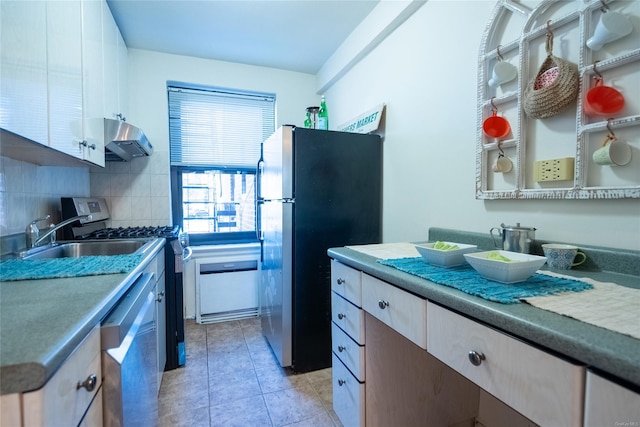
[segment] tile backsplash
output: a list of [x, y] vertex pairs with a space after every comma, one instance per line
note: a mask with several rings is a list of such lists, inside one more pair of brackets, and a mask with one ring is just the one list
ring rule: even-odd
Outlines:
[[144, 225], [166, 225], [171, 223], [170, 204], [170, 183], [168, 159], [168, 153], [156, 151], [152, 157], [135, 159], [130, 162], [107, 162], [105, 168], [93, 167], [69, 167], [39, 166], [5, 157], [0, 157], [0, 236], [4, 236], [22, 233], [31, 220], [51, 214], [51, 221], [58, 223], [61, 219], [60, 197], [101, 197], [106, 200], [112, 219], [106, 225], [112, 227], [122, 227]]
[[[64, 196], [90, 196], [90, 183], [89, 168], [76, 167], [41, 166], [0, 156], [0, 235], [4, 236], [23, 232], [30, 221], [50, 214], [52, 222], [59, 222], [61, 217], [60, 206], [60, 198]], [[39, 224], [42, 228], [48, 224]]]

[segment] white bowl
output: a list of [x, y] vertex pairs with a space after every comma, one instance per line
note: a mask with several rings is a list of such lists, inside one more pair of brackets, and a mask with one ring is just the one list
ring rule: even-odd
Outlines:
[[[464, 255], [468, 263], [484, 278], [504, 283], [513, 283], [525, 281], [547, 262], [545, 257], [501, 250], [491, 250], [493, 251], [480, 252]], [[496, 252], [512, 261], [510, 262], [488, 259], [488, 255]]]
[[442, 242], [445, 243], [458, 245], [459, 249], [445, 251], [436, 249], [433, 249], [435, 242], [433, 243], [419, 244], [415, 246], [418, 251], [425, 261], [431, 264], [443, 267], [450, 267], [465, 264], [464, 254], [475, 251], [478, 247], [476, 245], [472, 245], [450, 242]]

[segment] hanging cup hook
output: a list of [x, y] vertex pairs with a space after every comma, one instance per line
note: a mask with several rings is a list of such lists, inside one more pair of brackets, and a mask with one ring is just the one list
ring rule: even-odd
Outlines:
[[550, 26], [551, 20], [548, 20], [546, 24], [546, 51], [548, 55], [551, 55], [551, 53], [553, 49], [553, 40], [554, 36]]
[[505, 155], [504, 151], [502, 147], [502, 140], [498, 140], [497, 145], [499, 152], [499, 158], [501, 157], [505, 157]]
[[600, 0], [601, 5], [602, 3], [601, 11], [604, 13], [608, 12], [609, 8], [609, 7], [604, 0]]
[[615, 119], [613, 118], [609, 118], [608, 117], [606, 126], [609, 132], [609, 135], [606, 137], [610, 140], [616, 140], [617, 138], [611, 127], [611, 121]]
[[499, 61], [502, 62], [504, 58], [503, 57], [500, 51], [501, 44], [496, 47], [497, 56]]
[[495, 97], [492, 97], [490, 101], [492, 108], [492, 112], [497, 112], [498, 110], [494, 102]]
[[603, 76], [602, 75], [597, 69], [596, 64], [601, 61], [597, 60], [593, 62], [593, 72], [597, 75], [593, 77], [595, 78], [593, 79], [599, 80], [603, 80]]

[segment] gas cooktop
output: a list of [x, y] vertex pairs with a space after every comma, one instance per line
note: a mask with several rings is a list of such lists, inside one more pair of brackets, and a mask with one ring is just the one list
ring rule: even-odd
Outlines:
[[163, 238], [177, 238], [179, 231], [179, 226], [148, 226], [130, 227], [108, 228], [101, 229], [82, 236], [82, 239], [111, 239], [134, 238], [165, 237]]

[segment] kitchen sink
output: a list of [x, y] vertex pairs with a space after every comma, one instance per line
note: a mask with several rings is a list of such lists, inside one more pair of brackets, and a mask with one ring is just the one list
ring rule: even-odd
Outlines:
[[119, 239], [115, 240], [100, 240], [64, 242], [59, 242], [54, 246], [44, 246], [31, 249], [19, 255], [23, 259], [73, 258], [85, 256], [108, 255], [121, 255], [137, 253], [143, 253], [154, 239]]

